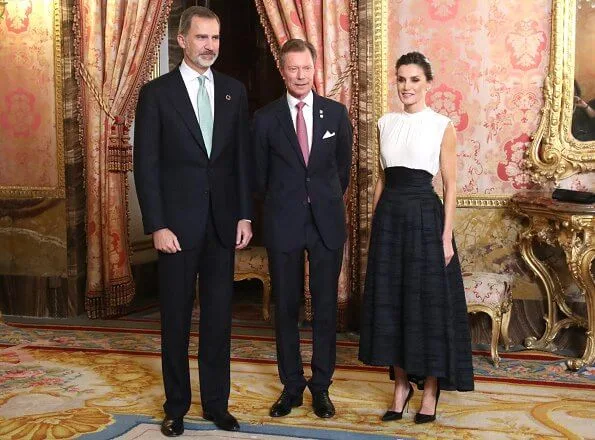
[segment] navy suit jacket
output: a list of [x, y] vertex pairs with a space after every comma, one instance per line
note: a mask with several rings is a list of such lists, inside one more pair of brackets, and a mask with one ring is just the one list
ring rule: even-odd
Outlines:
[[257, 188], [264, 197], [264, 244], [270, 249], [286, 252], [297, 249], [304, 244], [303, 229], [311, 208], [317, 228], [326, 247], [330, 249], [337, 249], [343, 246], [346, 236], [344, 195], [349, 182], [352, 152], [352, 129], [346, 108], [343, 104], [314, 94], [313, 113], [312, 143], [308, 165], [306, 166], [298, 141], [285, 93], [281, 98], [257, 111], [254, 116], [252, 127]]
[[200, 243], [206, 228], [208, 212], [211, 208], [218, 237], [225, 247], [235, 247], [237, 222], [241, 219], [252, 219], [252, 204], [249, 171], [249, 122], [246, 90], [242, 83], [226, 75], [213, 71], [215, 98], [215, 109], [211, 158], [208, 157], [198, 122], [179, 69], [172, 71], [144, 85], [140, 91], [135, 120], [134, 153], [134, 173], [145, 233], [149, 234], [161, 228], [169, 228], [177, 237], [183, 250], [193, 248]]

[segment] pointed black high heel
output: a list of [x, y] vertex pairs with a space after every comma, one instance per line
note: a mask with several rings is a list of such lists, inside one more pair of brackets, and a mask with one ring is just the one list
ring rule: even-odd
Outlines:
[[403, 411], [407, 409], [408, 412], [408, 406], [409, 402], [413, 395], [414, 391], [413, 386], [409, 383], [409, 391], [404, 403], [402, 410], [399, 412], [388, 410], [381, 418], [382, 421], [391, 421], [398, 420], [402, 419]]
[[426, 414], [418, 413], [415, 415], [414, 422], [417, 424], [421, 424], [431, 422], [436, 420], [436, 411], [439, 398], [440, 394], [440, 389], [438, 389], [436, 394], [436, 398], [434, 414], [430, 415]]

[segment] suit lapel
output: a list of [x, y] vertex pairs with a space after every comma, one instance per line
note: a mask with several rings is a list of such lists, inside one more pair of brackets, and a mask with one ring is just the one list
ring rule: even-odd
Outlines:
[[221, 151], [223, 147], [223, 140], [225, 137], [225, 131], [227, 126], [225, 116], [229, 114], [226, 107], [235, 99], [239, 99], [239, 97], [232, 96], [221, 76], [216, 71], [212, 70], [214, 82], [214, 107], [215, 109], [213, 123], [213, 133], [211, 155], [211, 160], [214, 160]]
[[323, 101], [320, 96], [313, 92], [313, 122], [312, 120], [313, 131], [312, 142], [309, 159], [309, 165], [314, 161], [319, 154], [320, 144], [322, 140], [325, 114], [324, 113], [325, 109]]
[[172, 74], [171, 80], [169, 83], [169, 92], [167, 95], [176, 111], [177, 111], [199, 146], [204, 151], [205, 155], [207, 154], [204, 142], [196, 116], [185, 85], [182, 78], [182, 77], [178, 67]]
[[289, 107], [285, 93], [278, 101], [277, 110], [277, 116], [282, 127], [289, 141], [303, 166], [306, 167], [306, 165], [300, 148], [292, 118]]

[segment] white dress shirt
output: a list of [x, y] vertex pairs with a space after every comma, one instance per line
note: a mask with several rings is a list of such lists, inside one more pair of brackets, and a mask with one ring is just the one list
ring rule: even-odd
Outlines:
[[[179, 68], [196, 116], [198, 121], [199, 119], [197, 104], [197, 99], [199, 87], [199, 83], [198, 79], [199, 73], [193, 69], [183, 60]], [[211, 107], [212, 115], [214, 121], [214, 84], [213, 73], [209, 67], [203, 75], [206, 78], [205, 83], [206, 90], [208, 94]]]
[[[311, 90], [308, 95], [302, 100], [300, 100], [306, 104], [302, 107], [302, 111], [305, 121], [307, 133], [308, 141], [308, 148], [311, 152], [313, 132], [313, 93]], [[292, 118], [294, 129], [296, 129], [297, 109], [296, 105], [301, 101], [290, 94], [287, 92], [287, 99]]]
[[[198, 121], [199, 119], [197, 103], [197, 99], [199, 87], [198, 77], [200, 74], [189, 66], [183, 59], [179, 68], [191, 102], [193, 109]], [[209, 67], [203, 75], [206, 77], [205, 84], [209, 98], [212, 112], [213, 120], [214, 122], [214, 84], [213, 73]], [[241, 219], [250, 223], [251, 223], [251, 219]]]

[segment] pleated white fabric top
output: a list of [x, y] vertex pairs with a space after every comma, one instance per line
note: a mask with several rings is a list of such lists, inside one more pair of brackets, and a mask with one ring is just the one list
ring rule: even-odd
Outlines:
[[414, 113], [401, 112], [397, 113], [388, 113], [382, 116], [378, 122], [380, 146], [381, 165], [383, 169], [388, 167], [399, 166], [415, 169], [425, 170], [434, 175], [438, 173], [440, 165], [440, 149], [445, 130], [451, 119], [436, 112], [427, 106], [424, 110]]

